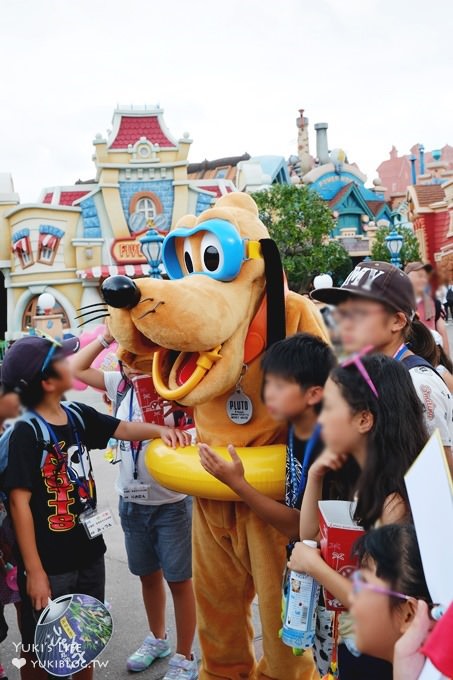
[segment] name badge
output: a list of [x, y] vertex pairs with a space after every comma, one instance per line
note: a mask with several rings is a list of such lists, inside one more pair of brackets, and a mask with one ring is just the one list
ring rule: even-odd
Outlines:
[[149, 496], [149, 485], [141, 483], [137, 483], [135, 484], [131, 484], [125, 487], [124, 491], [123, 496], [124, 501], [129, 502], [143, 501], [148, 500]]
[[235, 392], [228, 397], [226, 407], [228, 418], [234, 423], [238, 425], [246, 424], [251, 420], [253, 413], [253, 404], [250, 398], [243, 392], [241, 388], [237, 388]]
[[86, 532], [89, 538], [93, 539], [101, 535], [105, 531], [114, 526], [114, 522], [113, 515], [109, 509], [104, 510], [90, 510], [86, 511], [80, 516], [79, 520]]

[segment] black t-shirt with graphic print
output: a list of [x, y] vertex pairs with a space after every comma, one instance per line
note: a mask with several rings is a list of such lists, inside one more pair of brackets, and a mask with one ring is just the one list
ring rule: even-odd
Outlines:
[[[11, 435], [9, 445], [9, 456], [5, 482], [6, 489], [23, 488], [31, 491], [30, 505], [33, 517], [38, 551], [45, 571], [49, 574], [58, 574], [83, 568], [104, 554], [106, 548], [102, 535], [90, 540], [79, 520], [81, 513], [88, 508], [88, 497], [96, 499], [96, 492], [89, 450], [104, 448], [120, 423], [118, 419], [102, 414], [83, 404], [77, 404], [85, 428], [73, 417], [83, 449], [83, 455], [81, 461], [73, 428], [69, 422], [62, 426], [51, 425], [59, 442], [63, 458], [48, 444], [47, 451], [43, 456], [43, 444], [39, 443], [31, 425], [25, 422], [18, 422]], [[82, 485], [75, 484], [75, 479], [81, 479]], [[68, 477], [67, 466], [71, 467]]]

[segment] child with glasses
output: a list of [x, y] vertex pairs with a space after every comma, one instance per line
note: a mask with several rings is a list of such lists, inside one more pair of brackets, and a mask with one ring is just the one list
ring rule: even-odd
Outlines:
[[[316, 539], [319, 533], [318, 500], [356, 500], [354, 519], [366, 530], [378, 525], [407, 521], [409, 517], [409, 505], [404, 480], [405, 474], [427, 441], [421, 405], [408, 373], [401, 364], [390, 358], [380, 355], [358, 356], [332, 371], [325, 388], [323, 407], [320, 418], [326, 449], [310, 468], [300, 516], [300, 539]], [[324, 562], [319, 552], [297, 542], [290, 561], [289, 568], [310, 574], [347, 607], [352, 584]], [[341, 680], [391, 678], [391, 669], [381, 662], [366, 658], [356, 659], [348, 649], [354, 650], [353, 644], [348, 642], [348, 646], [340, 644], [339, 652]], [[340, 630], [343, 640], [351, 638], [346, 616], [343, 620]], [[332, 472], [336, 472], [326, 485], [326, 476]], [[402, 415], [401, 404], [405, 405]]]
[[356, 548], [360, 569], [352, 576], [352, 592], [350, 596], [350, 612], [353, 617], [356, 643], [361, 652], [392, 662], [394, 657], [395, 645], [411, 624], [416, 614], [419, 599], [430, 604], [431, 600], [425, 579], [418, 545], [414, 527], [409, 525], [388, 525], [369, 532], [359, 539]]
[[[63, 394], [72, 388], [73, 376], [67, 357], [78, 349], [78, 340], [73, 338], [62, 343], [36, 335], [20, 339], [6, 352], [2, 367], [2, 379], [7, 389], [16, 391], [28, 414], [28, 419], [18, 420], [10, 436], [5, 486], [8, 491], [11, 513], [19, 549], [18, 580], [22, 603], [21, 613], [22, 655], [26, 662], [21, 669], [22, 680], [40, 680], [48, 677], [45, 669], [38, 667], [32, 650], [38, 613], [47, 606], [49, 598], [80, 592], [104, 601], [105, 574], [104, 555], [106, 548], [102, 534], [98, 534], [96, 522], [102, 518], [97, 509], [96, 491], [89, 450], [105, 448], [111, 436], [126, 441], [137, 441], [160, 437], [170, 446], [188, 444], [187, 434], [168, 427], [135, 422], [126, 422], [101, 414], [86, 405], [62, 403]], [[78, 672], [79, 680], [91, 680], [93, 672], [90, 667]], [[39, 430], [46, 433], [46, 439], [36, 436]]]
[[[453, 441], [453, 399], [446, 384], [433, 367], [437, 358], [437, 350], [430, 330], [420, 322], [416, 312], [417, 306], [413, 287], [408, 275], [387, 262], [361, 262], [351, 273], [340, 288], [317, 289], [312, 294], [313, 299], [336, 306], [336, 315], [341, 341], [346, 352], [360, 352], [365, 347], [372, 345], [375, 351], [396, 359], [408, 370], [423, 407], [425, 422], [430, 435], [438, 428], [453, 475], [452, 445]], [[403, 401], [399, 406], [400, 413], [406, 412], [407, 406]]]

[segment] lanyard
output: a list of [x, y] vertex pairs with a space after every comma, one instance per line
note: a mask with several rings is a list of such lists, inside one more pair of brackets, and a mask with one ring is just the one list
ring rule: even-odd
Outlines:
[[306, 445], [302, 464], [299, 484], [296, 492], [297, 477], [296, 466], [296, 461], [294, 453], [294, 428], [290, 427], [287, 450], [290, 470], [290, 506], [294, 507], [305, 489], [308, 475], [308, 471], [315, 448], [319, 440], [321, 432], [321, 425], [317, 424], [313, 433]]
[[57, 437], [52, 427], [41, 415], [36, 412], [32, 412], [34, 416], [42, 422], [48, 430], [50, 439], [56, 454], [60, 463], [66, 463], [66, 473], [68, 478], [77, 488], [80, 500], [84, 502], [85, 498], [81, 496], [80, 490], [84, 491], [88, 502], [91, 507], [95, 506], [94, 498], [90, 482], [86, 474], [83, 460], [84, 448], [81, 442], [78, 431], [72, 416], [66, 408], [62, 406], [67, 416], [76, 441], [78, 451], [78, 455], [83, 475], [83, 479], [77, 475], [70, 465], [69, 459], [68, 455], [64, 455]]
[[401, 361], [403, 357], [405, 354], [409, 349], [405, 343], [403, 343], [396, 352], [393, 357], [396, 361]]
[[[132, 454], [134, 466], [134, 471], [133, 476], [134, 480], [138, 480], [138, 460], [142, 445], [142, 441], [134, 442], [130, 441], [130, 446]], [[132, 385], [130, 389], [129, 414], [128, 421], [132, 422], [133, 415], [133, 411], [134, 389]]]

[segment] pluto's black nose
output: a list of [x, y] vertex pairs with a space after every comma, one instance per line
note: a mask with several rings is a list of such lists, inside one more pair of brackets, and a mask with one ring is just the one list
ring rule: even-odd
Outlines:
[[134, 282], [129, 277], [121, 275], [108, 277], [103, 283], [101, 289], [102, 294], [105, 301], [110, 307], [118, 308], [131, 309], [137, 305], [140, 300], [141, 294], [139, 289]]

